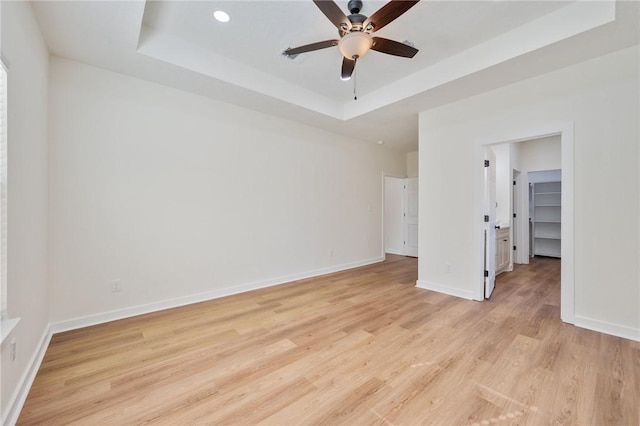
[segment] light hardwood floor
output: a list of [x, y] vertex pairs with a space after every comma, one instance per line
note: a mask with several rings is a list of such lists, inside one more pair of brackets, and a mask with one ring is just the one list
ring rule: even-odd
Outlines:
[[55, 335], [19, 418], [19, 424], [253, 424], [398, 425], [431, 424], [464, 425], [520, 424], [639, 425], [640, 347], [638, 343], [566, 325], [559, 320], [559, 259], [535, 258], [530, 266], [517, 266], [514, 272], [500, 275], [492, 299], [483, 303], [468, 301], [416, 288], [417, 259], [390, 255], [384, 263]]

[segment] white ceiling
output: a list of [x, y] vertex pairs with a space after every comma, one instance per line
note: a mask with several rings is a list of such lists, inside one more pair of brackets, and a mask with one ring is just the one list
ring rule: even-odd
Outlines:
[[[263, 71], [338, 102], [349, 102], [352, 97], [352, 83], [338, 79], [342, 58], [336, 47], [305, 54], [303, 62], [287, 60], [280, 54], [284, 49], [318, 41], [338, 38], [338, 31], [311, 1], [201, 2], [162, 2], [147, 2], [143, 24], [156, 31], [182, 39], [222, 56]], [[358, 92], [363, 95], [413, 73], [567, 4], [556, 2], [441, 2], [423, 1], [375, 35], [400, 41], [411, 40], [421, 51], [413, 60], [372, 52], [358, 64]], [[228, 11], [234, 18], [229, 24], [222, 24], [211, 21], [212, 14], [217, 9]], [[384, 5], [384, 1], [365, 1], [362, 13], [368, 16]], [[339, 4], [346, 13], [346, 0], [340, 0]]]
[[[287, 48], [338, 37], [337, 30], [310, 0], [269, 1], [231, 1], [142, 1], [34, 2], [34, 9], [46, 41], [53, 54], [309, 124], [373, 142], [380, 140], [405, 151], [417, 149], [417, 115], [420, 111], [638, 43], [638, 3], [607, 1], [422, 1], [375, 35], [400, 41], [409, 40], [421, 51], [412, 59], [400, 58], [372, 51], [359, 61], [356, 75], [358, 100], [353, 100], [353, 82], [339, 80], [341, 57], [336, 47], [304, 54], [294, 61], [280, 55]], [[233, 17], [229, 24], [221, 24], [212, 19], [213, 10], [226, 10]], [[362, 13], [369, 16], [386, 2], [365, 0]], [[336, 2], [346, 12], [346, 0]]]

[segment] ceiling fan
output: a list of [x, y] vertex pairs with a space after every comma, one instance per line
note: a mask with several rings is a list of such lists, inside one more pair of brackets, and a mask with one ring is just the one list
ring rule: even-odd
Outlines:
[[341, 77], [344, 81], [350, 79], [353, 73], [358, 59], [363, 57], [370, 49], [396, 56], [411, 58], [417, 53], [418, 49], [403, 43], [384, 38], [372, 36], [372, 34], [396, 19], [416, 4], [420, 0], [391, 0], [369, 17], [359, 13], [362, 8], [362, 0], [350, 0], [347, 5], [350, 15], [346, 16], [333, 0], [312, 0], [320, 10], [338, 29], [340, 38], [322, 41], [294, 48], [288, 48], [283, 55], [290, 56], [336, 46], [344, 56], [342, 66]]

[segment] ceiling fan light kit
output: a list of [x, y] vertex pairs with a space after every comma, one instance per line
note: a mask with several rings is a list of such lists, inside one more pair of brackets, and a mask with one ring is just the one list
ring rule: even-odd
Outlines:
[[349, 80], [353, 74], [357, 60], [361, 58], [370, 50], [375, 50], [382, 53], [401, 57], [412, 58], [419, 51], [415, 47], [395, 41], [379, 37], [375, 37], [371, 35], [399, 17], [421, 0], [391, 0], [370, 17], [360, 14], [362, 0], [350, 0], [347, 5], [350, 15], [346, 16], [333, 0], [313, 0], [314, 3], [339, 31], [340, 39], [328, 40], [288, 49], [284, 52], [285, 56], [290, 56], [336, 46], [344, 57], [342, 65], [341, 80]]
[[373, 40], [371, 36], [364, 32], [350, 32], [339, 40], [338, 47], [343, 56], [348, 59], [360, 59], [370, 50], [373, 44]]

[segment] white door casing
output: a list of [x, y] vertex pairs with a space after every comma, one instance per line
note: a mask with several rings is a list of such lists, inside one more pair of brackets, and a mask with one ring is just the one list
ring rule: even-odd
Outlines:
[[519, 251], [518, 253], [519, 245], [519, 222], [521, 218], [519, 212], [519, 188], [520, 172], [515, 169], [512, 169], [512, 176], [513, 180], [512, 191], [512, 200], [511, 235], [512, 246], [511, 249], [511, 266], [519, 262]]

